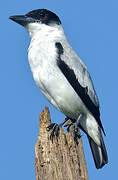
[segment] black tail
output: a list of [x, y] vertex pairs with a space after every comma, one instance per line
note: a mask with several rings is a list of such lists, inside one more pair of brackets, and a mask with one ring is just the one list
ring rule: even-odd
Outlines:
[[106, 164], [108, 163], [108, 158], [104, 142], [102, 136], [101, 131], [100, 134], [100, 138], [101, 146], [99, 146], [91, 139], [92, 138], [88, 136], [89, 143], [90, 145], [94, 160], [95, 164], [97, 169], [101, 168]]

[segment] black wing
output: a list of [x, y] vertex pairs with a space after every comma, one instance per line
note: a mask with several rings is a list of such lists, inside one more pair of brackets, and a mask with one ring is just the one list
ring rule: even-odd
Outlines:
[[105, 132], [100, 119], [100, 115], [99, 106], [96, 106], [93, 102], [89, 96], [87, 92], [88, 91], [88, 87], [82, 87], [77, 78], [76, 77], [74, 70], [70, 68], [69, 67], [62, 59], [61, 61], [61, 54], [65, 53], [64, 52], [64, 50], [60, 42], [56, 42], [55, 45], [58, 50], [58, 53], [57, 64], [61, 71], [64, 75], [70, 84], [81, 99], [88, 109], [92, 114], [97, 121], [104, 134], [105, 134]]

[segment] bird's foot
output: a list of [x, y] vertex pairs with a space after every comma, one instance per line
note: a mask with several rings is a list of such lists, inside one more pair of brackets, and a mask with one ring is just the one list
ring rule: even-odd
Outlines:
[[67, 116], [64, 121], [59, 124], [59, 125], [55, 123], [51, 123], [47, 128], [48, 131], [51, 131], [50, 138], [53, 143], [53, 138], [56, 137], [58, 139], [60, 128], [60, 126], [61, 128], [63, 124], [68, 121], [69, 118]]
[[68, 123], [63, 126], [66, 127], [66, 128], [69, 133], [70, 129], [70, 128], [73, 124], [73, 122], [69, 123]]
[[50, 135], [50, 139], [53, 143], [53, 139], [54, 137], [58, 138], [60, 129], [60, 125], [59, 125], [55, 123], [51, 123], [47, 128], [48, 131], [51, 131]]
[[79, 131], [79, 128], [76, 124], [75, 122], [72, 126], [73, 126], [73, 132], [72, 130], [73, 134], [74, 140], [77, 145], [80, 143], [78, 142], [81, 137], [81, 135]]
[[71, 126], [72, 128], [72, 130], [75, 143], [78, 145], [79, 141], [78, 143], [78, 139], [82, 138], [81, 137], [81, 135], [79, 131], [79, 121], [80, 118], [77, 119], [79, 120], [74, 121], [75, 120], [71, 121], [71, 123], [65, 125], [64, 127], [68, 128], [67, 129], [68, 132], [70, 129]]

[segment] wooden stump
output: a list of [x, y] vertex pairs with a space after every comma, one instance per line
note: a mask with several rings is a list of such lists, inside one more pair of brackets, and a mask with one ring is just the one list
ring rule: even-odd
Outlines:
[[47, 126], [49, 126], [51, 122], [50, 119], [50, 113], [48, 107], [45, 107], [45, 112], [43, 111], [40, 115], [40, 122], [39, 124], [40, 132], [38, 136], [38, 140], [35, 146], [35, 166], [36, 180], [88, 180], [88, 174], [83, 150], [82, 139], [79, 140], [79, 144], [77, 146], [74, 141], [71, 130], [70, 131], [70, 132], [66, 134], [61, 127], [60, 132], [58, 139], [58, 140], [55, 138], [52, 144], [50, 137], [50, 132], [47, 131]]

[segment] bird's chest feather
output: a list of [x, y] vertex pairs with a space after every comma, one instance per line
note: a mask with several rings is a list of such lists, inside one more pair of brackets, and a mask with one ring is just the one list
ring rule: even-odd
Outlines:
[[29, 48], [28, 53], [28, 58], [32, 73], [33, 73], [34, 80], [35, 80], [37, 85], [40, 87], [42, 83], [43, 85], [48, 84], [49, 84], [53, 82], [55, 78], [53, 77], [57, 76], [56, 64], [56, 52], [55, 43], [52, 42], [52, 43], [45, 42], [45, 41], [37, 43], [36, 41], [32, 41]]

